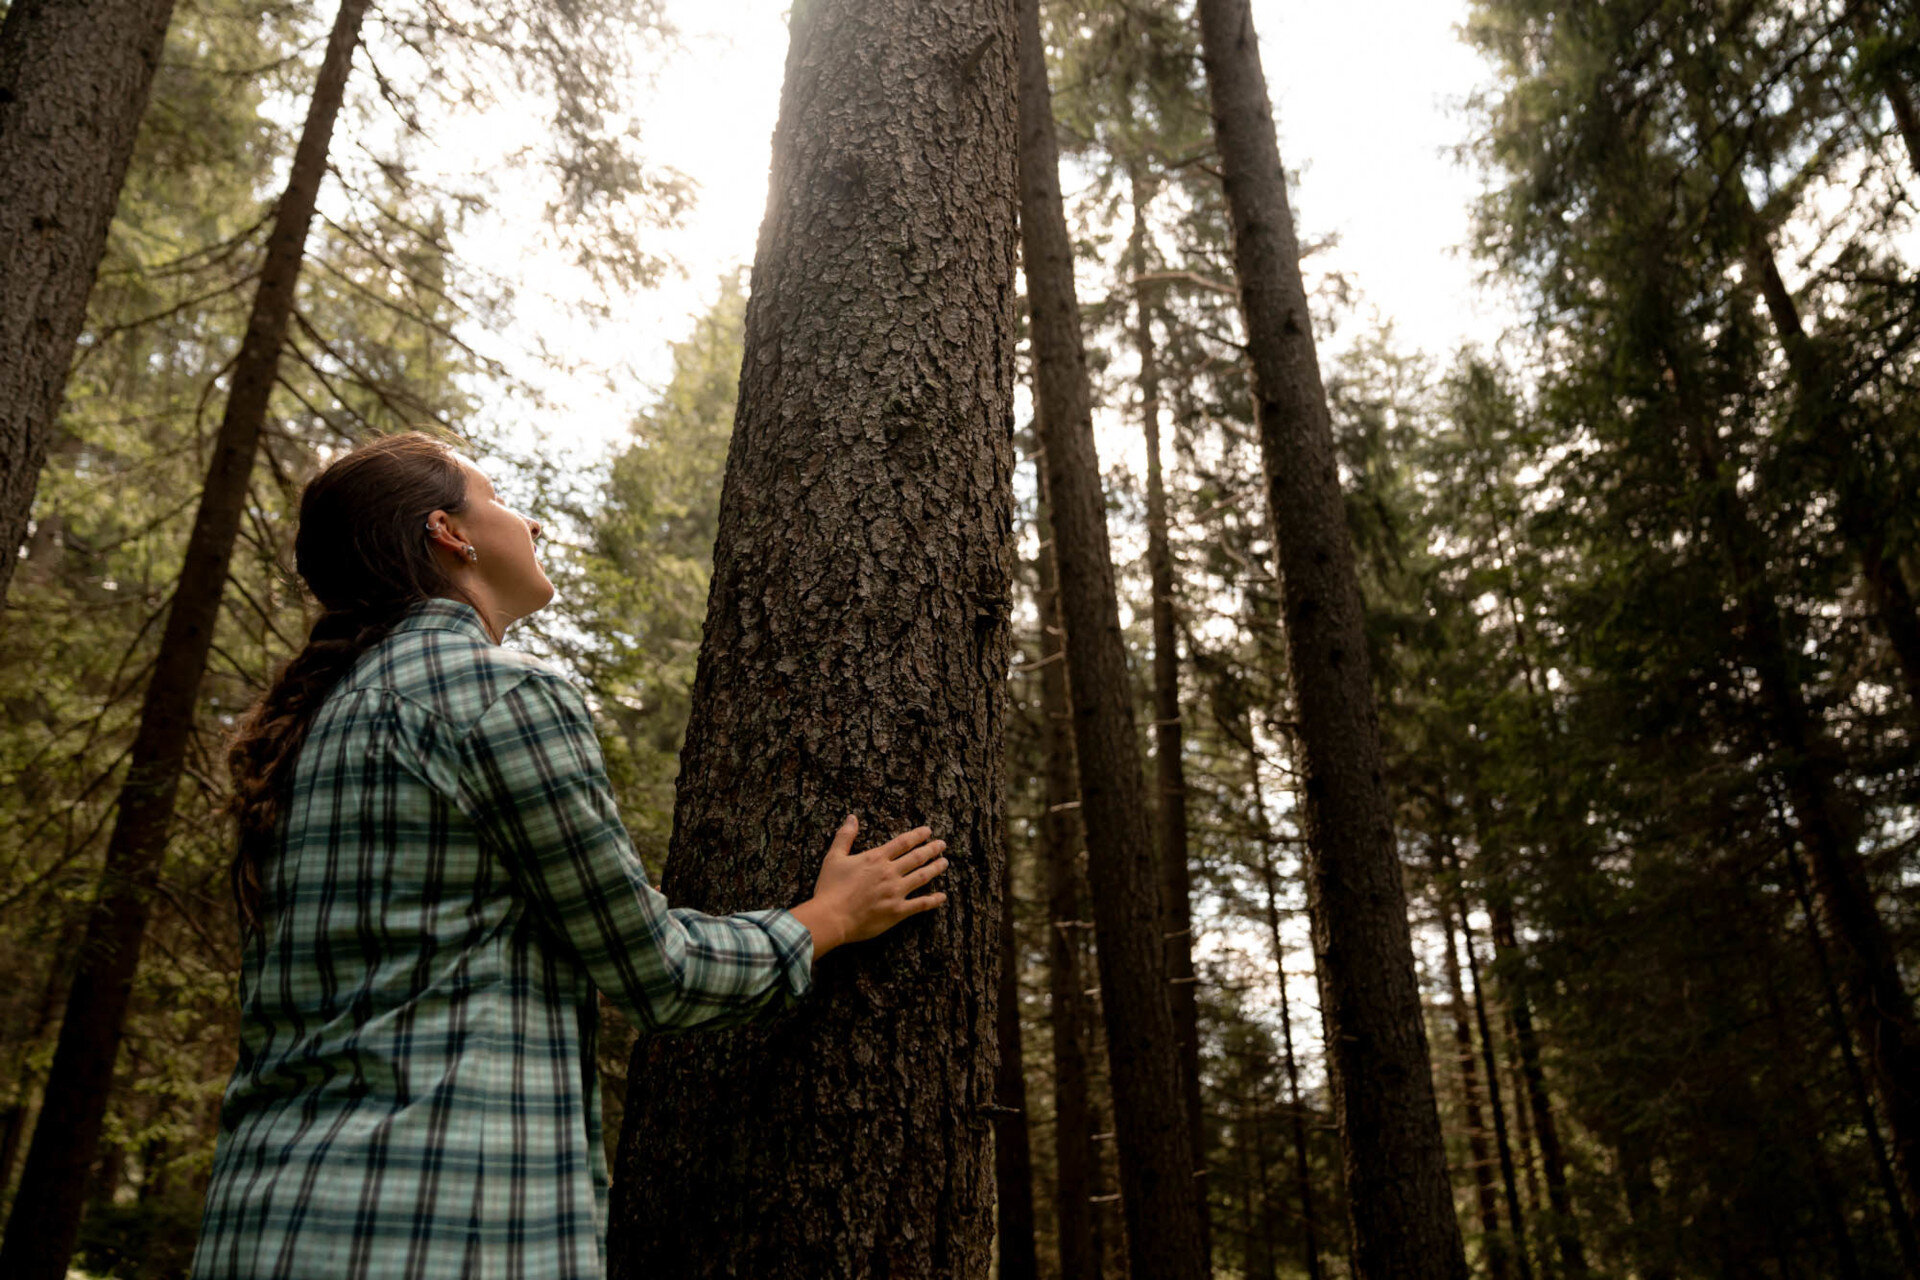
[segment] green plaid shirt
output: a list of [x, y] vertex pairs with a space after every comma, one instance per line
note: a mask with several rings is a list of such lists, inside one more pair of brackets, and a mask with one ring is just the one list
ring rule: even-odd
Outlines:
[[464, 603], [437, 598], [416, 605], [324, 701], [297, 762], [283, 845], [263, 868], [264, 937], [242, 963], [240, 1060], [226, 1092], [194, 1279], [372, 1277], [573, 1278], [603, 1275], [607, 1177], [595, 1056], [597, 986], [645, 1032], [738, 1024], [785, 1010], [811, 989], [812, 939], [808, 929], [783, 908], [716, 917], [669, 906], [648, 880], [617, 812], [592, 722], [580, 692], [548, 663], [492, 642], [477, 612]]

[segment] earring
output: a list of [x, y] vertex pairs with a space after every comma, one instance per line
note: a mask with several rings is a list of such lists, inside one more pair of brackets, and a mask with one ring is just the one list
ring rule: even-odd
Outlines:
[[478, 557], [477, 551], [473, 546], [469, 545], [464, 550], [465, 556], [470, 562], [477, 561]]

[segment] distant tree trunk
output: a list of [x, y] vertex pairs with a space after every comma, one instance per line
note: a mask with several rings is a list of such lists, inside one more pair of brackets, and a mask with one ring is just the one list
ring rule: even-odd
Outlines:
[[[1826, 360], [1804, 328], [1797, 305], [1779, 272], [1770, 241], [1746, 193], [1736, 179], [1725, 186], [1746, 231], [1745, 264], [1752, 274], [1794, 379], [1799, 410], [1809, 420], [1808, 425], [1824, 441], [1841, 442], [1851, 433]], [[1859, 562], [1871, 605], [1901, 670], [1911, 715], [1920, 720], [1920, 613], [1897, 556], [1889, 549], [1883, 524], [1835, 485], [1834, 517]]]
[[[1474, 1012], [1488, 1088], [1489, 1107], [1493, 1121], [1511, 1237], [1512, 1257], [1522, 1280], [1532, 1280], [1532, 1270], [1514, 1158], [1508, 1131], [1500, 1072], [1474, 936], [1464, 900], [1461, 896], [1453, 901], [1451, 926], [1457, 924], [1461, 936], [1471, 981]], [[1457, 872], [1457, 863], [1449, 856], [1449, 869]]]
[[1436, 850], [1435, 865], [1439, 886], [1441, 923], [1445, 935], [1443, 961], [1447, 976], [1456, 1059], [1462, 1082], [1462, 1096], [1478, 1208], [1489, 1274], [1495, 1280], [1505, 1280], [1510, 1274], [1507, 1243], [1501, 1231], [1492, 1166], [1494, 1157], [1488, 1148], [1487, 1131], [1483, 1118], [1474, 1044], [1453, 923], [1455, 891], [1446, 881], [1446, 865]]
[[948, 906], [822, 962], [806, 1007], [776, 1025], [640, 1040], [631, 1065], [608, 1234], [612, 1276], [780, 1280], [985, 1274], [991, 1253], [993, 1174], [987, 1147], [994, 1086], [1004, 820], [1004, 726], [1011, 587], [1016, 173], [1015, 25], [1011, 0], [816, 0], [795, 7], [769, 189], [747, 309], [738, 409], [719, 510], [709, 602], [661, 887], [676, 904], [718, 913], [801, 901], [842, 814], [856, 810], [872, 842], [922, 823], [949, 841]]
[[[1191, 886], [1173, 567], [1160, 444], [1160, 372], [1146, 285], [1136, 287], [1135, 345], [1140, 362], [1139, 380], [1147, 455], [1146, 497], [1152, 616], [1156, 793], [1154, 809], [1170, 1002], [1179, 1049], [1192, 1149], [1200, 1157], [1207, 1149], [1200, 1083], [1197, 978], [1192, 960]], [[1136, 279], [1148, 273], [1145, 208], [1151, 191], [1137, 167], [1129, 174], [1134, 217], [1128, 250], [1130, 268]], [[1207, 1194], [1203, 1160], [1195, 1161], [1203, 1203]], [[1201, 1213], [1203, 1244], [1209, 1248], [1208, 1213]]]
[[1882, 1195], [1885, 1200], [1906, 1274], [1913, 1280], [1920, 1280], [1920, 1243], [1900, 1192], [1898, 1179], [1872, 1101], [1872, 1092], [1853, 1044], [1845, 1003], [1835, 981], [1826, 945], [1820, 933], [1804, 869], [1793, 845], [1794, 832], [1782, 821], [1786, 842], [1783, 853], [1804, 921], [1805, 932], [1814, 957], [1828, 1018], [1847, 1073], [1860, 1124], [1868, 1139]]
[[1865, 1050], [1867, 1072], [1892, 1137], [1893, 1164], [1909, 1219], [1920, 1219], [1920, 1025], [1858, 852], [1861, 825], [1840, 784], [1834, 748], [1808, 705], [1795, 668], [1797, 642], [1789, 633], [1787, 616], [1768, 582], [1763, 547], [1709, 427], [1703, 392], [1670, 351], [1666, 359], [1680, 397], [1682, 440], [1697, 481], [1708, 492], [1741, 609], [1740, 658], [1756, 671], [1760, 713], [1777, 756], [1776, 767], [1793, 815], [1795, 833], [1806, 851], [1813, 899], [1827, 934], [1835, 944], [1834, 966], [1857, 1040]]
[[1467, 1273], [1432, 1082], [1402, 885], [1383, 776], [1359, 588], [1272, 116], [1248, 0], [1199, 0], [1202, 40], [1253, 373], [1254, 398], [1279, 564], [1290, 682], [1298, 704], [1312, 916], [1332, 1093], [1343, 1136], [1356, 1274], [1366, 1280], [1461, 1280]]
[[1309, 1134], [1295, 1051], [1285, 965], [1287, 951], [1283, 940], [1279, 902], [1279, 878], [1273, 862], [1272, 847], [1276, 839], [1264, 803], [1257, 747], [1249, 715], [1238, 728], [1246, 734], [1241, 745], [1246, 747], [1264, 896], [1264, 913], [1276, 970], [1276, 985], [1283, 1037], [1283, 1063], [1287, 1079], [1295, 1164], [1295, 1190], [1299, 1201], [1303, 1260], [1309, 1280], [1321, 1280], [1322, 1268], [1309, 1156]]
[[174, 7], [174, 0], [13, 0], [0, 27], [0, 280], [0, 462], [0, 606], [5, 603], [78, 336]]
[[1548, 1200], [1554, 1219], [1552, 1228], [1563, 1271], [1569, 1276], [1584, 1276], [1588, 1270], [1573, 1211], [1556, 1120], [1551, 1107], [1528, 995], [1519, 973], [1520, 959], [1510, 903], [1503, 892], [1490, 895], [1490, 916], [1496, 956], [1509, 974], [1505, 990], [1508, 1012], [1512, 1020], [1534, 1133], [1540, 1150]]
[[997, 1194], [998, 1280], [1035, 1280], [1038, 1273], [1035, 1238], [1031, 1148], [1029, 1138], [1019, 992], [1019, 954], [1015, 926], [1013, 860], [1010, 855], [1003, 860], [1000, 976], [997, 1019], [999, 1062], [996, 1086], [995, 1177]]
[[1073, 259], [1058, 184], [1058, 153], [1035, 0], [1021, 0], [1021, 221], [1038, 395], [1038, 419], [1045, 446], [1085, 824], [1122, 1191], [1133, 1273], [1143, 1280], [1197, 1280], [1206, 1274], [1202, 1208], [1167, 987], [1156, 868], [1119, 617], [1073, 278]]
[[1044, 461], [1037, 459], [1039, 506], [1036, 522], [1042, 538], [1038, 556], [1038, 582], [1046, 812], [1041, 825], [1042, 852], [1048, 877], [1051, 1028], [1055, 1098], [1056, 1219], [1061, 1280], [1098, 1280], [1102, 1266], [1094, 1234], [1093, 1198], [1098, 1182], [1089, 1073], [1090, 1011], [1085, 989], [1092, 979], [1082, 962], [1087, 924], [1087, 889], [1080, 861], [1083, 850], [1063, 628], [1059, 616], [1057, 573]]
[[344, 0], [333, 25], [284, 191], [279, 202], [208, 474], [141, 712], [97, 896], [90, 912], [41, 1111], [0, 1252], [0, 1274], [12, 1280], [62, 1280], [78, 1232], [88, 1171], [94, 1162], [134, 975], [168, 833], [195, 709], [304, 255], [305, 241], [368, 0]]

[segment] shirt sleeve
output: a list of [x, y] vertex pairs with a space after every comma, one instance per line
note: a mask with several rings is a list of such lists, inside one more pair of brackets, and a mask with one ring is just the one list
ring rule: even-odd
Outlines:
[[500, 855], [540, 921], [577, 956], [595, 983], [644, 1031], [735, 1025], [788, 1008], [812, 988], [813, 939], [810, 930], [787, 910], [777, 908], [717, 916], [670, 906], [650, 882], [618, 812], [590, 714], [577, 688], [558, 675], [534, 673], [496, 700], [468, 732], [462, 747], [462, 789], [469, 813]]

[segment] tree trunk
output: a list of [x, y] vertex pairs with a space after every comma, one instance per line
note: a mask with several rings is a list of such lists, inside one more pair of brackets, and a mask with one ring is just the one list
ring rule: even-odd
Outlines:
[[73, 354], [174, 6], [174, 0], [13, 0], [0, 24], [0, 172], [6, 179], [0, 198], [0, 353], [0, 512], [0, 606], [5, 603]]
[[1456, 898], [1451, 907], [1454, 917], [1448, 928], [1457, 923], [1464, 948], [1472, 991], [1474, 1014], [1488, 1086], [1488, 1096], [1501, 1172], [1512, 1246], [1512, 1258], [1522, 1280], [1532, 1280], [1532, 1271], [1513, 1150], [1507, 1127], [1502, 1083], [1474, 936], [1464, 900]]
[[108, 846], [101, 884], [89, 916], [41, 1111], [0, 1252], [0, 1274], [15, 1280], [62, 1280], [77, 1235], [88, 1171], [94, 1161], [140, 948], [164, 851], [196, 704], [302, 263], [306, 238], [368, 0], [344, 0], [333, 25], [283, 195], [278, 204], [259, 281], [206, 480], [143, 706]]
[[1083, 852], [1063, 629], [1059, 616], [1057, 576], [1044, 462], [1037, 459], [1039, 506], [1036, 522], [1043, 540], [1038, 553], [1038, 612], [1041, 629], [1041, 703], [1045, 722], [1044, 735], [1046, 812], [1040, 828], [1048, 879], [1051, 1030], [1055, 1088], [1056, 1218], [1061, 1280], [1098, 1280], [1102, 1270], [1094, 1233], [1093, 1195], [1097, 1194], [1097, 1166], [1089, 1075], [1090, 1014], [1085, 990], [1091, 979], [1083, 963], [1087, 892], [1081, 858]]
[[1359, 588], [1273, 122], [1248, 0], [1199, 0], [1202, 40], [1253, 372], [1254, 398], [1279, 562], [1290, 682], [1297, 698], [1312, 917], [1332, 1094], [1343, 1137], [1356, 1275], [1370, 1280], [1466, 1277], [1463, 1244], [1454, 1212], [1413, 963], [1405, 896], [1385, 791]]
[[[1139, 379], [1147, 456], [1146, 497], [1152, 620], [1156, 794], [1154, 810], [1169, 996], [1179, 1050], [1186, 1107], [1203, 1202], [1207, 1194], [1203, 1158], [1207, 1148], [1200, 1084], [1197, 979], [1192, 959], [1191, 886], [1173, 568], [1160, 445], [1160, 373], [1146, 285], [1136, 292], [1135, 344], [1140, 361]], [[1148, 273], [1145, 206], [1150, 194], [1137, 168], [1131, 175], [1133, 222], [1128, 251], [1130, 268], [1136, 279]], [[1210, 1251], [1208, 1213], [1201, 1213], [1203, 1244]]]
[[634, 1052], [611, 1206], [608, 1265], [612, 1276], [801, 1278], [985, 1274], [992, 1248], [992, 1171], [987, 1146], [994, 1085], [1004, 819], [1004, 727], [1012, 548], [1015, 208], [1014, 16], [1010, 0], [816, 0], [795, 7], [766, 211], [752, 277], [737, 414], [720, 504], [712, 580], [662, 888], [677, 905], [721, 913], [801, 901], [842, 814], [857, 811], [873, 841], [923, 823], [950, 842], [949, 905], [820, 964], [806, 1006], [777, 1025], [643, 1039]]
[[1455, 891], [1445, 883], [1446, 869], [1436, 852], [1435, 864], [1440, 882], [1442, 928], [1445, 935], [1443, 960], [1448, 983], [1451, 1017], [1476, 1194], [1478, 1210], [1489, 1274], [1493, 1280], [1505, 1280], [1510, 1274], [1507, 1241], [1501, 1232], [1492, 1167], [1494, 1158], [1488, 1147], [1488, 1134], [1483, 1119], [1474, 1044], [1453, 924]]
[[1028, 1128], [1019, 989], [1019, 955], [1015, 927], [1013, 860], [1010, 855], [1003, 860], [1000, 972], [997, 1015], [997, 1035], [1000, 1052], [996, 1086], [995, 1165], [999, 1280], [1037, 1280], [1031, 1149]]
[[1282, 934], [1279, 901], [1279, 878], [1271, 854], [1275, 839], [1266, 810], [1256, 744], [1250, 715], [1241, 723], [1249, 765], [1250, 783], [1264, 894], [1264, 912], [1276, 969], [1276, 985], [1281, 1021], [1284, 1066], [1288, 1087], [1288, 1106], [1291, 1114], [1296, 1193], [1300, 1208], [1303, 1260], [1309, 1280], [1322, 1280], [1322, 1268], [1309, 1156], [1309, 1134], [1305, 1108], [1301, 1096], [1285, 970], [1286, 950]]
[[1540, 1151], [1549, 1205], [1553, 1215], [1552, 1229], [1564, 1274], [1583, 1277], [1588, 1270], [1572, 1207], [1556, 1120], [1552, 1110], [1526, 989], [1518, 974], [1520, 960], [1510, 904], [1504, 894], [1491, 894], [1489, 908], [1496, 956], [1510, 975], [1505, 988], [1508, 1010], [1513, 1026], [1533, 1129]]
[[1133, 1273], [1145, 1280], [1197, 1280], [1206, 1273], [1202, 1210], [1167, 987], [1156, 869], [1114, 581], [1073, 278], [1073, 259], [1059, 190], [1057, 145], [1035, 0], [1022, 0], [1020, 39], [1020, 148], [1021, 222], [1038, 396], [1038, 420], [1045, 446], [1081, 786], [1122, 1191]]
[[1778, 757], [1776, 766], [1793, 814], [1795, 832], [1806, 852], [1812, 896], [1823, 927], [1835, 946], [1834, 967], [1856, 1038], [1865, 1051], [1867, 1072], [1891, 1135], [1893, 1165], [1909, 1219], [1920, 1219], [1920, 1025], [1858, 852], [1860, 822], [1841, 788], [1834, 748], [1808, 706], [1794, 665], [1798, 642], [1789, 633], [1786, 615], [1767, 580], [1763, 546], [1721, 456], [1698, 387], [1669, 351], [1667, 362], [1679, 392], [1686, 461], [1711, 497], [1741, 614], [1741, 658], [1756, 671], [1761, 713]]
[[1826, 944], [1820, 935], [1805, 871], [1793, 846], [1793, 831], [1787, 827], [1783, 853], [1801, 912], [1824, 999], [1824, 1006], [1847, 1073], [1853, 1099], [1872, 1154], [1879, 1186], [1887, 1207], [1904, 1268], [1910, 1280], [1920, 1280], [1920, 1243], [1900, 1192], [1899, 1183], [1872, 1101], [1872, 1092], [1854, 1046], [1844, 1002], [1834, 978]]

